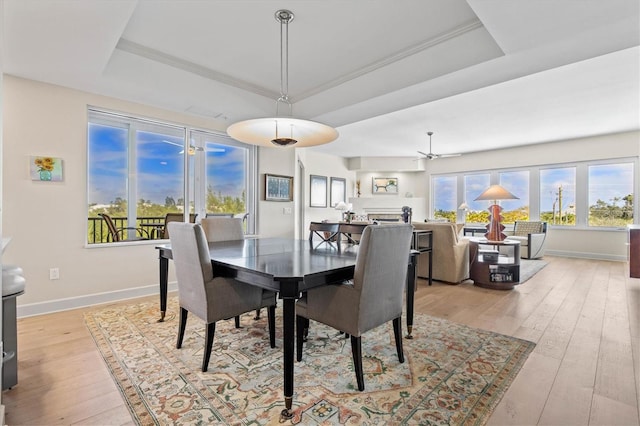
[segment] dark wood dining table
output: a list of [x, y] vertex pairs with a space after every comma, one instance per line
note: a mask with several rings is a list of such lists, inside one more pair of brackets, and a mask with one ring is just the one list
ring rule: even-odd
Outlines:
[[[315, 287], [334, 284], [353, 278], [358, 246], [350, 246], [337, 250], [335, 246], [330, 244], [323, 244], [319, 246], [308, 241], [283, 238], [256, 238], [241, 240], [209, 243], [209, 250], [215, 276], [231, 277], [255, 286], [278, 292], [283, 306], [283, 348], [285, 409], [281, 413], [281, 421], [293, 417], [294, 365], [295, 319], [295, 301], [305, 291]], [[156, 247], [159, 252], [160, 300], [161, 321], [165, 319], [168, 285], [168, 267], [172, 254], [170, 245], [161, 245]], [[408, 264], [407, 288], [406, 297], [407, 309], [406, 322], [410, 339], [413, 323], [413, 306], [416, 277], [416, 265], [419, 252], [412, 250]]]

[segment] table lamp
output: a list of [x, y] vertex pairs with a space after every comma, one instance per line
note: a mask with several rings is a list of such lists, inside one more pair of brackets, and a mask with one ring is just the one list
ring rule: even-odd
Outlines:
[[349, 223], [351, 218], [351, 214], [352, 204], [348, 204], [343, 201], [339, 201], [336, 205], [334, 209], [339, 210], [342, 212], [342, 220], [347, 222]]
[[489, 200], [494, 202], [488, 209], [490, 213], [490, 219], [485, 237], [488, 241], [503, 241], [507, 236], [503, 233], [504, 227], [501, 223], [502, 218], [500, 212], [501, 214], [502, 207], [498, 204], [498, 200], [517, 199], [518, 198], [500, 185], [492, 185], [475, 199], [475, 201]]

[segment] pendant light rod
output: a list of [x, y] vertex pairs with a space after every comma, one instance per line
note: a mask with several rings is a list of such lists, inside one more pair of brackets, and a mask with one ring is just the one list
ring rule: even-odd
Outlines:
[[288, 96], [288, 67], [289, 63], [288, 58], [288, 24], [293, 21], [295, 15], [291, 11], [284, 9], [276, 11], [275, 16], [276, 20], [280, 23], [280, 37], [281, 41], [280, 56], [281, 61], [280, 86], [280, 96], [276, 102], [276, 116], [279, 116], [279, 105], [281, 102], [287, 104], [289, 108], [289, 115], [293, 116], [292, 105]]

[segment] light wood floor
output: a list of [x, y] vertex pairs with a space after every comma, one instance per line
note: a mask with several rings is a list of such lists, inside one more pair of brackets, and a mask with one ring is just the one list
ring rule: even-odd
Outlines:
[[[627, 263], [546, 257], [549, 265], [527, 282], [511, 291], [484, 290], [467, 283], [455, 286], [435, 282], [431, 288], [420, 280], [416, 301], [416, 311], [444, 318], [478, 328], [486, 329], [533, 341], [538, 344], [488, 422], [493, 425], [639, 425], [640, 365], [639, 361], [640, 279], [629, 279]], [[12, 389], [3, 392], [2, 398], [6, 408], [6, 423], [10, 425], [34, 424], [43, 425], [65, 424], [100, 425], [133, 424], [129, 414], [83, 322], [83, 309], [23, 319], [18, 321], [19, 360], [19, 384]], [[413, 330], [416, 338], [427, 335], [428, 330]]]

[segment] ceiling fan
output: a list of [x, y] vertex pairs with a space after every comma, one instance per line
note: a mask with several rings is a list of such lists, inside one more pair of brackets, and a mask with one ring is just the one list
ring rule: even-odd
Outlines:
[[[207, 147], [206, 149], [202, 147], [196, 146], [192, 144], [190, 144], [188, 154], [190, 155], [194, 155], [196, 151], [200, 151], [215, 152], [222, 152], [226, 151], [222, 148], [218, 148], [214, 147], [211, 148]], [[183, 148], [185, 147], [181, 144], [174, 142], [166, 140], [162, 140], [162, 142]], [[183, 154], [184, 152], [184, 148], [183, 150], [179, 152], [179, 154]], [[206, 144], [209, 145], [209, 143]]]
[[439, 158], [452, 157], [454, 157], [462, 155], [458, 153], [456, 154], [435, 154], [432, 152], [431, 141], [431, 137], [434, 133], [430, 131], [426, 133], [429, 137], [429, 153], [425, 153], [421, 151], [417, 152], [422, 155], [427, 159], [432, 160]]

